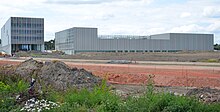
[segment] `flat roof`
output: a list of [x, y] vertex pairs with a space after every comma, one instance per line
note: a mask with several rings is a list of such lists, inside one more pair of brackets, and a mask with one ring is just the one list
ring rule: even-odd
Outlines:
[[29, 19], [44, 19], [44, 18], [32, 17], [9, 17], [12, 18], [16, 18]]

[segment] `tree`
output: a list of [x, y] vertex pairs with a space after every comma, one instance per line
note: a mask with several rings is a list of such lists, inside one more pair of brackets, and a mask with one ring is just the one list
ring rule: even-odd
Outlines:
[[215, 44], [214, 46], [214, 50], [220, 50], [220, 45], [219, 44]]
[[52, 40], [44, 42], [45, 46], [45, 50], [55, 50], [55, 40]]

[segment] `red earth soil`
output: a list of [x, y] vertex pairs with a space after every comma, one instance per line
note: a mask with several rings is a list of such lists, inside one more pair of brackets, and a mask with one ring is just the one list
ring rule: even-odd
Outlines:
[[[64, 62], [67, 64], [72, 67], [83, 68], [91, 72], [96, 75], [106, 79], [111, 83], [122, 84], [146, 84], [148, 80], [148, 78], [150, 74], [153, 78], [152, 79], [157, 86], [175, 86], [196, 87], [205, 87], [220, 88], [220, 67], [209, 67], [199, 66], [169, 65], [144, 65], [122, 64], [100, 64], [82, 63]], [[5, 61], [1, 60], [0, 65], [9, 64], [18, 64], [21, 62], [9, 61]]]

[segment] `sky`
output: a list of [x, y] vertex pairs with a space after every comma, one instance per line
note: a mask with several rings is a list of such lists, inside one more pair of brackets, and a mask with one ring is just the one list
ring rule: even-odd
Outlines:
[[37, 17], [44, 18], [45, 30], [45, 40], [47, 41], [55, 38], [55, 32], [74, 27], [94, 27], [98, 28], [98, 35], [148, 35], [164, 33], [210, 33], [215, 34], [214, 43], [220, 43], [220, 0], [0, 0], [0, 27], [2, 27], [7, 20], [11, 17]]

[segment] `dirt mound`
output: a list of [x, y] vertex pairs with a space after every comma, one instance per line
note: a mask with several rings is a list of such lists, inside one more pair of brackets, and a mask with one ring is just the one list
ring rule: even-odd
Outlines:
[[83, 87], [89, 88], [93, 87], [97, 84], [99, 84], [101, 83], [101, 79], [95, 76], [91, 73], [83, 69], [79, 69], [75, 68], [72, 69], [65, 64], [65, 63], [58, 61], [55, 61], [51, 62], [46, 62], [42, 68], [41, 69], [39, 73], [40, 79], [44, 80], [46, 85], [50, 84], [51, 85], [57, 89], [65, 90], [68, 87], [85, 88]]
[[186, 95], [189, 96], [194, 96], [200, 100], [207, 103], [211, 103], [220, 102], [220, 90], [208, 88], [197, 88], [195, 89], [189, 90]]
[[[32, 78], [36, 79], [36, 84], [34, 84], [38, 87], [40, 86], [44, 86], [48, 87], [51, 86], [58, 90], [65, 90], [69, 87], [72, 87], [80, 89], [85, 87], [89, 89], [89, 88], [93, 88], [95, 85], [100, 84], [101, 84], [102, 80], [102, 79], [83, 69], [71, 68], [64, 63], [59, 61], [44, 62], [39, 62], [30, 58], [32, 59], [27, 60], [16, 66], [12, 67], [10, 67], [11, 69], [7, 69], [7, 71], [11, 71], [11, 75], [17, 75], [21, 77], [25, 80], [29, 82], [30, 82]], [[10, 72], [6, 72], [4, 73], [8, 73]]]
[[41, 62], [37, 62], [39, 61], [33, 60], [32, 58], [30, 59], [25, 61], [18, 65], [15, 70], [15, 73], [20, 75], [22, 77], [26, 79], [30, 79], [28, 78], [32, 77], [32, 75], [37, 74], [38, 71], [43, 67], [43, 63]]

